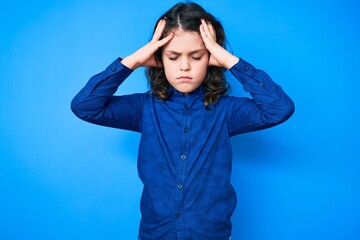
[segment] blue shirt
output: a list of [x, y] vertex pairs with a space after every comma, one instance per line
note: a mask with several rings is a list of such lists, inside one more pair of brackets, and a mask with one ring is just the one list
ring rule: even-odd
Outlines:
[[243, 85], [253, 98], [222, 96], [216, 104], [210, 106], [210, 110], [206, 109], [203, 102], [204, 94], [202, 86], [186, 96], [171, 88], [169, 90], [170, 96], [168, 100], [161, 101], [151, 93], [141, 93], [122, 96], [113, 96], [119, 86], [132, 72], [117, 59], [102, 72], [92, 77], [86, 85], [72, 101], [72, 110], [81, 119], [96, 124], [140, 132], [141, 136], [138, 157], [138, 168], [139, 176], [144, 185], [140, 206], [142, 215], [139, 231], [139, 239], [144, 240], [179, 239], [224, 240], [230, 238], [232, 229], [231, 218], [237, 202], [235, 191], [230, 181], [232, 166], [232, 154], [230, 136], [271, 127], [287, 120], [294, 112], [294, 105], [292, 101], [276, 83], [263, 71], [257, 69], [242, 59], [229, 70]]

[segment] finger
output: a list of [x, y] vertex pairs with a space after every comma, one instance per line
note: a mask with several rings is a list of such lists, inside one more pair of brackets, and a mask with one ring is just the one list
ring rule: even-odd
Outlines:
[[207, 24], [205, 20], [203, 19], [201, 19], [201, 25], [205, 34], [206, 37], [210, 37], [211, 36], [208, 25]]
[[205, 22], [206, 23], [204, 19], [201, 19], [200, 30], [203, 31], [203, 32], [206, 36], [205, 28], [205, 24], [206, 26]]
[[163, 19], [161, 19], [158, 23], [154, 32], [153, 36], [152, 41], [156, 41], [160, 39], [162, 34], [165, 27], [165, 20]]
[[156, 41], [160, 39], [162, 35], [164, 29], [166, 25], [166, 21], [163, 19], [161, 19], [158, 23], [156, 27], [155, 31], [153, 35], [152, 41]]
[[201, 25], [200, 28], [200, 34], [204, 43], [207, 48], [211, 46], [213, 43], [214, 42], [211, 37], [209, 37], [205, 30], [203, 25]]
[[210, 33], [212, 37], [212, 40], [213, 38], [216, 42], [216, 33], [213, 26], [209, 21], [207, 25], [208, 26]]
[[200, 27], [200, 34], [204, 42], [207, 42], [209, 39], [209, 37], [208, 37], [203, 24], [201, 24]]
[[162, 47], [163, 46], [167, 43], [173, 38], [175, 34], [172, 32], [170, 32], [167, 36], [157, 42], [158, 47]]
[[214, 33], [215, 33], [214, 29], [213, 29], [212, 25], [203, 19], [201, 19], [201, 24], [202, 22], [203, 29], [207, 37], [211, 39], [212, 40], [216, 41], [216, 39], [214, 38], [216, 38]]
[[202, 38], [206, 37], [206, 34], [203, 26], [201, 23], [199, 30], [200, 28], [200, 34]]

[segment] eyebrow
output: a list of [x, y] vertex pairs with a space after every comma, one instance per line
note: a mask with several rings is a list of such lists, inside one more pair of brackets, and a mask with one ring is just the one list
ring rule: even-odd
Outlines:
[[[191, 50], [190, 54], [193, 54], [201, 52], [205, 52], [207, 50], [205, 49], [200, 49], [192, 51]], [[166, 50], [165, 53], [175, 54], [179, 55], [182, 54], [173, 50]]]

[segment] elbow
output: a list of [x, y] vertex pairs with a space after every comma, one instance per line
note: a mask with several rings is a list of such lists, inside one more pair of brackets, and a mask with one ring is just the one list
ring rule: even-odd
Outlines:
[[263, 114], [263, 118], [262, 125], [265, 126], [270, 127], [278, 125], [286, 121], [294, 114], [295, 110], [295, 106], [294, 102], [290, 99], [287, 100], [289, 101], [287, 101], [280, 106], [279, 106], [273, 111], [269, 114]]
[[80, 119], [88, 122], [92, 122], [96, 121], [101, 117], [103, 108], [99, 107], [100, 108], [93, 107], [97, 105], [92, 102], [87, 100], [88, 99], [83, 99], [77, 96], [71, 101], [70, 107], [72, 112]]
[[288, 118], [289, 118], [294, 114], [295, 110], [295, 106], [294, 102], [290, 99], [289, 98], [290, 104], [289, 102], [288, 114], [289, 114]]
[[278, 116], [277, 120], [276, 125], [282, 123], [286, 121], [294, 114], [295, 110], [295, 105], [293, 101], [289, 98], [286, 104], [282, 106], [280, 114]]
[[80, 113], [79, 108], [78, 102], [75, 100], [75, 97], [71, 102], [70, 107], [72, 112], [78, 117], [79, 117], [79, 111]]
[[81, 103], [77, 98], [76, 96], [71, 102], [70, 109], [71, 107], [71, 111], [75, 114], [74, 115], [81, 119], [83, 119], [85, 117], [81, 107]]

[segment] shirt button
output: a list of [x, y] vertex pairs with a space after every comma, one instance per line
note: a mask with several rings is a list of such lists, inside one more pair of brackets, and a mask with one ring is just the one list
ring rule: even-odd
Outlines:
[[184, 108], [188, 110], [190, 109], [190, 106], [189, 105], [185, 105]]
[[181, 155], [181, 159], [184, 160], [186, 159], [186, 156], [185, 155]]
[[245, 65], [247, 66], [244, 66], [244, 70], [247, 71], [249, 70], [249, 66]]
[[264, 85], [261, 81], [259, 85], [263, 87]]
[[183, 188], [183, 185], [182, 184], [178, 184], [178, 188], [181, 189]]
[[181, 216], [180, 212], [179, 214], [178, 212], [176, 215], [176, 218], [180, 218]]
[[112, 69], [111, 69], [113, 72], [116, 71], [116, 67], [112, 67]]
[[188, 132], [190, 130], [188, 128], [184, 128], [184, 132]]

